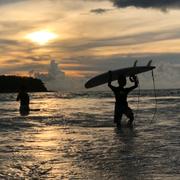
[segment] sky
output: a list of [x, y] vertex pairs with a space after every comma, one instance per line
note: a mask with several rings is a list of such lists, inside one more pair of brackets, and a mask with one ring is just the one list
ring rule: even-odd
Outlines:
[[[180, 88], [180, 20], [180, 0], [105, 0], [8, 0], [0, 0], [0, 10], [1, 14], [0, 19], [0, 74], [27, 75], [34, 73], [37, 74], [48, 74], [53, 59], [59, 65], [59, 69], [69, 78], [83, 79], [85, 80], [98, 74], [106, 71], [131, 66], [136, 59], [139, 65], [146, 65], [151, 58], [156, 68], [155, 73], [156, 83], [158, 88]], [[143, 88], [151, 88], [153, 84], [149, 83], [152, 75], [147, 73], [140, 76]], [[37, 36], [42, 37], [38, 40]]]

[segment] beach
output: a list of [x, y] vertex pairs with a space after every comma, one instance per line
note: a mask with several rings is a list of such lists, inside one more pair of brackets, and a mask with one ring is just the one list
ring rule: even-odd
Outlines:
[[[157, 90], [157, 110], [155, 118], [153, 118], [156, 108], [156, 103], [153, 90], [142, 90], [139, 97], [138, 90], [129, 96], [129, 103], [131, 108], [134, 109], [135, 120], [133, 129], [126, 127], [127, 118], [123, 117], [121, 129], [117, 129], [113, 122], [114, 95], [110, 92], [93, 91], [75, 92], [77, 93], [66, 92], [30, 93], [31, 102], [30, 107], [32, 110], [28, 116], [20, 116], [18, 109], [20, 105], [15, 101], [17, 93], [4, 94], [0, 94], [0, 179], [85, 179], [90, 179], [95, 180], [99, 179], [126, 180], [153, 179], [158, 180], [162, 179], [173, 180], [178, 180], [180, 176], [180, 146], [179, 142], [180, 136], [180, 114], [179, 110], [180, 106], [180, 90]], [[33, 111], [33, 109], [41, 109], [38, 111]]]

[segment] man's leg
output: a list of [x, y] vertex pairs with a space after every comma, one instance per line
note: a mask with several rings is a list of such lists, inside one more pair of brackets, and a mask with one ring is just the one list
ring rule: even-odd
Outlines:
[[117, 119], [117, 128], [121, 128], [121, 125], [122, 113], [119, 113]]
[[115, 106], [114, 117], [114, 123], [116, 123], [118, 128], [121, 127], [122, 112], [120, 111], [118, 106]]
[[129, 118], [128, 125], [128, 126], [132, 126], [134, 119], [134, 115], [132, 109], [128, 107], [126, 111], [125, 110], [125, 115]]

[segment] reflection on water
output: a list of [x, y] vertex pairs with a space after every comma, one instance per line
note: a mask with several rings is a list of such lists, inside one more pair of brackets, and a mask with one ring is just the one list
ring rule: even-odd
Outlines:
[[[167, 97], [161, 94], [158, 97], [158, 108], [157, 119], [151, 122], [152, 115], [154, 111], [154, 101], [153, 97], [146, 94], [140, 98], [138, 110], [136, 110], [137, 102], [132, 94], [129, 100], [131, 105], [135, 110], [137, 116], [134, 129], [130, 129], [124, 126], [121, 130], [117, 130], [113, 123], [113, 106], [114, 100], [111, 94], [107, 93], [94, 93], [37, 93], [31, 94], [31, 109], [40, 109], [40, 111], [31, 111], [28, 116], [20, 116], [18, 110], [18, 102], [12, 101], [17, 95], [11, 94], [0, 95], [0, 110], [1, 114], [0, 121], [0, 179], [113, 179], [121, 179], [125, 180], [138, 179], [179, 179], [179, 161], [180, 157], [179, 150], [179, 126], [179, 111], [180, 99], [177, 93]], [[122, 123], [126, 124], [126, 119], [124, 118]]]

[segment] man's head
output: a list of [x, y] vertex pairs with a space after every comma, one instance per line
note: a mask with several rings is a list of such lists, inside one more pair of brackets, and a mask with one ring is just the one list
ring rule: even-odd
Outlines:
[[126, 84], [126, 77], [122, 75], [118, 77], [118, 83], [120, 87], [124, 87]]
[[26, 92], [26, 86], [25, 85], [21, 85], [20, 87], [20, 91], [24, 92], [25, 90]]

